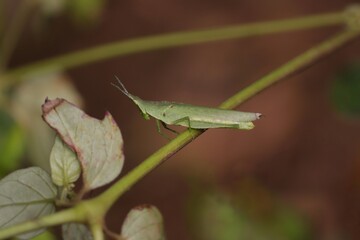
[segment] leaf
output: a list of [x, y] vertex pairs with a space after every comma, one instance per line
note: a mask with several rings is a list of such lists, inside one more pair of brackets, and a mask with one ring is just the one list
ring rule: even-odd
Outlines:
[[46, 97], [61, 97], [66, 98], [81, 107], [82, 101], [81, 97], [72, 83], [64, 74], [49, 72], [52, 69], [44, 69], [40, 70], [48, 73], [34, 73], [28, 74], [22, 79], [21, 84], [17, 85], [12, 95], [10, 109], [12, 116], [25, 132], [26, 134], [26, 143], [27, 157], [32, 164], [40, 167], [49, 172], [50, 172], [49, 156], [53, 145], [53, 140], [55, 135], [53, 131], [49, 129], [41, 118], [41, 109], [40, 107]]
[[52, 181], [58, 186], [67, 188], [78, 179], [81, 173], [80, 164], [75, 153], [70, 149], [67, 146], [61, 139], [57, 136], [55, 140], [55, 143], [51, 152], [50, 157], [50, 161], [51, 173]]
[[62, 233], [63, 239], [70, 240], [92, 240], [93, 238], [91, 233], [87, 226], [83, 224], [75, 223], [72, 223], [68, 224], [63, 224], [62, 227]]
[[119, 174], [123, 166], [124, 158], [122, 149], [123, 143], [121, 133], [110, 113], [105, 113], [105, 118], [101, 121], [91, 117], [75, 106], [63, 99], [56, 99], [54, 100], [47, 100], [42, 107], [44, 120], [53, 128], [57, 131], [59, 135], [62, 139], [71, 149], [75, 151], [81, 164], [83, 175], [85, 190], [93, 189], [104, 185], [115, 179]]
[[165, 238], [163, 227], [163, 219], [161, 214], [159, 210], [155, 206], [149, 205], [141, 205], [131, 210], [126, 217], [124, 222], [122, 226], [121, 233], [122, 237], [128, 240], [164, 240]]
[[[38, 167], [33, 167], [25, 169], [18, 170], [8, 175], [0, 181], [0, 229], [6, 228], [20, 223], [53, 213], [55, 208], [53, 203], [57, 194], [56, 188], [52, 183], [49, 175], [45, 171]], [[17, 236], [22, 239], [28, 239], [41, 233], [45, 229], [41, 229], [27, 233]]]
[[25, 138], [24, 133], [20, 126], [13, 121], [10, 116], [3, 111], [0, 110], [0, 170], [0, 177], [16, 169], [20, 163], [21, 157], [25, 149], [25, 144], [24, 146]]

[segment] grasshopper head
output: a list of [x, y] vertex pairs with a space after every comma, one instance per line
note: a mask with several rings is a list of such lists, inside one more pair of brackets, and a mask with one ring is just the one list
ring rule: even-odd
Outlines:
[[143, 100], [136, 96], [132, 95], [128, 93], [127, 95], [138, 107], [144, 119], [149, 120], [150, 118], [149, 114], [147, 113], [145, 104]]
[[131, 99], [138, 107], [141, 113], [144, 118], [144, 119], [149, 120], [150, 118], [150, 117], [146, 110], [145, 102], [141, 99], [140, 98], [129, 93], [123, 84], [117, 76], [115, 76], [119, 84], [119, 85], [112, 83], [111, 84], [117, 88], [125, 95]]

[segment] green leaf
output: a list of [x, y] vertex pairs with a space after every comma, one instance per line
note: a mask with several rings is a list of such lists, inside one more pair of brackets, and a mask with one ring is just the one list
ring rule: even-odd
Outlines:
[[9, 172], [14, 170], [19, 166], [21, 158], [25, 148], [25, 138], [23, 130], [11, 119], [9, 115], [4, 112], [0, 110], [0, 170], [0, 176], [3, 176]]
[[349, 66], [345, 69], [337, 76], [335, 81], [332, 86], [331, 99], [337, 110], [343, 113], [359, 117], [360, 115], [360, 64], [356, 64]]
[[124, 239], [129, 240], [164, 240], [165, 238], [163, 227], [163, 219], [161, 214], [159, 210], [155, 206], [147, 205], [141, 205], [131, 210], [126, 217], [124, 222], [122, 226], [121, 234]]
[[24, 76], [20, 84], [18, 84], [12, 93], [11, 104], [9, 108], [13, 117], [20, 125], [25, 132], [26, 136], [26, 142], [27, 158], [33, 165], [38, 166], [47, 171], [50, 172], [49, 156], [52, 148], [55, 134], [52, 130], [48, 128], [46, 124], [40, 117], [42, 112], [40, 107], [46, 97], [55, 97], [60, 96], [69, 99], [78, 106], [82, 104], [82, 100], [80, 95], [77, 91], [75, 87], [67, 76], [58, 72], [51, 72], [54, 70], [48, 69], [42, 69], [41, 72], [33, 72]]
[[91, 233], [87, 226], [86, 226], [83, 224], [73, 223], [69, 223], [71, 224], [63, 224], [62, 227], [62, 233], [63, 239], [70, 240], [92, 240], [93, 238]]
[[54, 183], [58, 186], [66, 188], [71, 188], [72, 183], [73, 183], [80, 177], [81, 171], [80, 164], [75, 153], [57, 136], [55, 140], [55, 143], [51, 151], [50, 158], [51, 176]]
[[44, 120], [53, 128], [57, 131], [62, 140], [76, 153], [81, 164], [84, 186], [85, 190], [93, 189], [104, 185], [115, 179], [119, 174], [123, 166], [124, 159], [123, 150], [123, 142], [121, 133], [110, 113], [106, 113], [105, 118], [101, 121], [91, 117], [75, 106], [63, 99], [56, 99], [54, 100], [47, 100], [42, 107]]
[[[53, 184], [49, 176], [45, 171], [38, 167], [32, 167], [26, 169], [18, 170], [8, 175], [0, 181], [0, 229], [6, 228], [26, 221], [31, 220], [53, 213], [55, 210], [54, 203], [57, 193], [56, 187]], [[34, 231], [17, 236], [22, 239], [27, 239], [35, 236], [41, 233], [44, 229]]]

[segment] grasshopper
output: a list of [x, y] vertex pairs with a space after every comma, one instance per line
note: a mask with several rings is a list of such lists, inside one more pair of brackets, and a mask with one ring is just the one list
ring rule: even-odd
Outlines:
[[229, 128], [249, 130], [254, 128], [254, 124], [251, 122], [261, 118], [262, 113], [243, 112], [232, 110], [228, 110], [201, 106], [197, 106], [181, 103], [165, 101], [147, 101], [129, 93], [121, 81], [115, 76], [119, 84], [119, 85], [112, 83], [112, 85], [119, 89], [124, 94], [132, 100], [138, 107], [144, 119], [149, 120], [151, 115], [157, 122], [158, 132], [163, 135], [160, 128], [160, 123], [165, 128], [175, 133], [178, 133], [176, 131], [168, 127], [167, 125], [178, 125], [194, 129], [223, 128]]

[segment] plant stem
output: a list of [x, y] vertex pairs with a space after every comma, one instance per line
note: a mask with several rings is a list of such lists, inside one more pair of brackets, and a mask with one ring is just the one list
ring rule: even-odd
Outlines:
[[10, 85], [19, 80], [17, 78], [29, 72], [59, 70], [63, 70], [115, 57], [122, 56], [147, 51], [207, 42], [245, 37], [261, 35], [280, 32], [314, 28], [335, 25], [344, 24], [346, 20], [342, 11], [335, 13], [322, 14], [292, 19], [271, 21], [232, 26], [212, 29], [178, 32], [147, 37], [144, 37], [111, 43], [97, 47], [68, 54], [34, 63], [8, 71], [1, 77], [11, 79]]
[[278, 81], [292, 74], [296, 73], [300, 70], [304, 69], [315, 62], [319, 60], [323, 57], [344, 45], [346, 43], [359, 36], [360, 35], [360, 31], [352, 31], [344, 30], [344, 31], [324, 41], [318, 45], [310, 49], [293, 59], [288, 62], [277, 69], [271, 72], [239, 92], [222, 103], [219, 107], [225, 109], [229, 109], [234, 108], [245, 101], [254, 96], [261, 91], [272, 85]]
[[95, 224], [90, 225], [92, 234], [94, 240], [104, 240], [104, 233], [102, 227], [102, 225], [97, 223], [93, 223]]
[[[225, 109], [231, 109], [244, 102], [270, 86], [280, 80], [292, 73], [302, 70], [310, 64], [318, 60], [322, 57], [337, 49], [352, 39], [360, 35], [360, 31], [348, 31], [346, 30], [310, 49], [265, 76], [233, 96], [221, 104], [219, 107]], [[187, 130], [150, 156], [130, 172], [97, 198], [104, 205], [109, 207], [126, 191], [133, 185], [156, 167], [185, 146], [198, 136], [202, 134], [205, 130]]]
[[23, 223], [4, 229], [0, 231], [0, 239], [6, 239], [12, 236], [18, 235], [18, 234], [45, 227], [57, 225], [70, 222], [79, 221], [83, 221], [84, 215], [81, 211], [77, 211], [76, 207], [69, 209], [58, 212], [44, 217]]
[[100, 201], [103, 206], [111, 207], [111, 206], [117, 199], [119, 197], [133, 185], [160, 164], [173, 155], [178, 151], [185, 146], [202, 133], [205, 131], [203, 130], [199, 130], [189, 129], [180, 134], [174, 139], [151, 155], [134, 169], [126, 175], [113, 185], [106, 191], [99, 196], [98, 196], [96, 200]]

